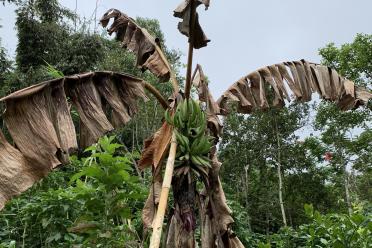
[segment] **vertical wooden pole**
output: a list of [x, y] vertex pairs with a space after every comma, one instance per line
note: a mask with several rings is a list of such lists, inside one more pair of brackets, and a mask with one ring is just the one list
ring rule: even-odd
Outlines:
[[191, 77], [192, 69], [194, 44], [194, 33], [196, 14], [196, 4], [195, 0], [191, 0], [190, 20], [189, 41], [189, 49], [188, 53], [187, 70], [186, 74], [185, 93], [185, 98], [188, 99], [190, 98], [191, 84]]
[[165, 171], [163, 183], [159, 201], [158, 209], [153, 224], [153, 231], [150, 242], [150, 248], [159, 248], [161, 240], [162, 229], [164, 218], [165, 213], [167, 205], [168, 197], [173, 175], [174, 165], [176, 153], [177, 146], [175, 133], [173, 132], [170, 149]]

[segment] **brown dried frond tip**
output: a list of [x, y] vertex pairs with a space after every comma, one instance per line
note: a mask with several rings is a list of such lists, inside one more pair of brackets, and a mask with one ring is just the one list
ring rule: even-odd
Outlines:
[[113, 22], [108, 31], [109, 35], [116, 32], [116, 39], [122, 43], [122, 46], [137, 55], [137, 64], [143, 71], [148, 69], [162, 81], [168, 81], [170, 77], [170, 66], [164, 55], [161, 51], [157, 44], [157, 39], [151, 36], [146, 29], [142, 28], [130, 17], [116, 9], [111, 9], [104, 14], [99, 23], [106, 28], [112, 18]]
[[[190, 31], [193, 35], [192, 44], [195, 49], [198, 49], [207, 46], [207, 43], [211, 41], [206, 37], [206, 36], [199, 22], [199, 20], [198, 13], [196, 13], [195, 23], [194, 28], [195, 29], [191, 31], [190, 22], [191, 14], [191, 1], [194, 1], [192, 0], [186, 0], [180, 4], [174, 11], [174, 16], [182, 19], [182, 21], [178, 23], [178, 28], [181, 33], [190, 38]], [[209, 6], [209, 0], [196, 0], [195, 2], [198, 6], [202, 4], [204, 4], [207, 9]]]

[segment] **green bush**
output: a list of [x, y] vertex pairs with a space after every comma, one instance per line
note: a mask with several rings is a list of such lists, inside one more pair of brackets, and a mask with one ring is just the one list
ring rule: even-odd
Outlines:
[[114, 137], [104, 137], [95, 145], [89, 147], [86, 151], [91, 156], [81, 159], [73, 158], [70, 166], [53, 173], [20, 197], [12, 200], [0, 214], [0, 247], [113, 247], [121, 247], [125, 244], [133, 243], [132, 247], [140, 246], [141, 238], [139, 234], [142, 228], [140, 214], [147, 193], [144, 186], [133, 173], [132, 163], [129, 154], [121, 155], [119, 149], [121, 145], [113, 143]]
[[243, 207], [234, 201], [228, 201], [231, 207], [236, 221], [234, 229], [241, 240], [246, 247], [271, 248], [326, 248], [330, 247], [335, 248], [367, 248], [371, 247], [372, 241], [372, 217], [371, 206], [366, 203], [355, 205], [352, 214], [329, 214], [323, 215], [313, 209], [312, 205], [305, 204], [305, 212], [310, 221], [308, 224], [303, 224], [296, 230], [289, 227], [282, 228], [276, 233], [267, 235], [251, 232], [249, 229], [247, 214]]
[[369, 248], [372, 243], [372, 214], [369, 207], [366, 207], [361, 204], [355, 206], [352, 215], [344, 214], [334, 214], [322, 215], [313, 209], [312, 205], [305, 205], [305, 213], [313, 220], [311, 224], [301, 226], [299, 231], [304, 239], [306, 240], [306, 247], [323, 247], [346, 248], [352, 248], [356, 247], [361, 248]]

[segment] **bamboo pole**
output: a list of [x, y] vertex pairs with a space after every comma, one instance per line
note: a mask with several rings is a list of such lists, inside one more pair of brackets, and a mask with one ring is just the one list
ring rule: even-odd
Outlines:
[[153, 224], [153, 231], [150, 242], [150, 248], [159, 248], [161, 240], [162, 229], [164, 218], [165, 213], [167, 205], [168, 197], [173, 175], [174, 165], [176, 153], [177, 146], [175, 133], [173, 132], [170, 149], [165, 171], [163, 183], [159, 201], [158, 209]]

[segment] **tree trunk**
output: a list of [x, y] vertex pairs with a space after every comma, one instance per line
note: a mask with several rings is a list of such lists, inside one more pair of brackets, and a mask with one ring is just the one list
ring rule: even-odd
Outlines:
[[248, 214], [248, 227], [250, 231], [251, 229], [250, 218], [248, 209], [249, 205], [248, 193], [249, 187], [249, 178], [248, 174], [249, 174], [248, 172], [250, 168], [250, 165], [248, 164], [244, 167], [245, 173], [245, 196], [246, 210]]
[[348, 212], [351, 216], [352, 212], [352, 209], [350, 196], [349, 189], [349, 180], [348, 176], [347, 167], [345, 163], [343, 167], [344, 171], [344, 180], [345, 194], [346, 202], [348, 210]]
[[352, 209], [350, 196], [349, 187], [349, 177], [347, 169], [347, 166], [348, 162], [344, 160], [346, 155], [339, 147], [338, 149], [338, 153], [340, 157], [340, 163], [343, 169], [343, 177], [345, 192], [345, 199], [348, 211], [348, 212], [351, 216], [352, 212]]
[[287, 224], [286, 215], [284, 206], [283, 197], [283, 186], [281, 168], [281, 152], [280, 137], [278, 129], [276, 119], [275, 122], [275, 127], [277, 142], [277, 166], [278, 181], [279, 187], [279, 202], [281, 210], [283, 222], [283, 223], [286, 228]]
[[286, 217], [284, 205], [282, 193], [282, 187], [283, 189], [282, 182], [281, 167], [280, 163], [277, 163], [277, 169], [279, 185], [279, 201], [281, 209], [282, 217], [285, 228], [287, 226], [287, 222]]

